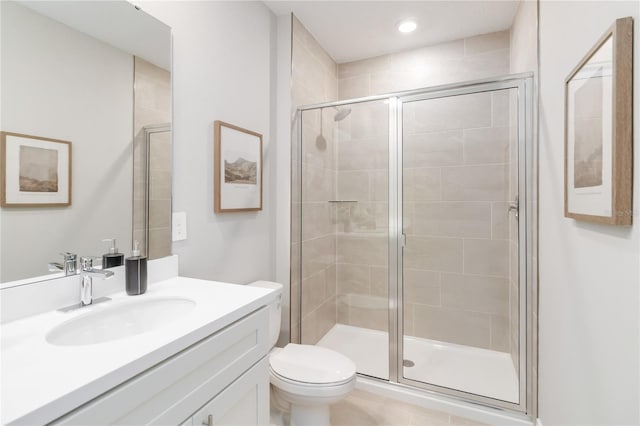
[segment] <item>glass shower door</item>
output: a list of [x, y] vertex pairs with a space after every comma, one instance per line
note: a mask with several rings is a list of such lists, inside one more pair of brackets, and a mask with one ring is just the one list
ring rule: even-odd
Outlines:
[[468, 393], [516, 404], [520, 402], [521, 335], [518, 201], [520, 178], [518, 166], [521, 135], [517, 88], [503, 88], [499, 85], [400, 99], [400, 131], [402, 188], [401, 207], [403, 244], [399, 276], [402, 330], [401, 380], [412, 384], [433, 386], [453, 394]]
[[300, 343], [314, 344], [332, 349], [355, 361], [358, 373], [382, 379], [389, 379], [389, 270], [388, 266], [389, 222], [388, 184], [389, 180], [389, 108], [386, 99], [306, 109], [300, 115], [300, 177], [302, 189], [300, 197], [300, 223], [299, 227], [301, 268], [300, 323]]

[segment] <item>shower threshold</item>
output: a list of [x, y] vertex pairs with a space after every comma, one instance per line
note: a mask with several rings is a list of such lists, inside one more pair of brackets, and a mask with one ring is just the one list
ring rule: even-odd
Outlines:
[[[518, 403], [518, 376], [513, 364], [510, 354], [502, 352], [408, 336], [404, 340], [404, 359], [410, 367], [403, 367], [404, 378], [511, 402]], [[322, 338], [317, 345], [332, 349], [350, 358], [356, 363], [357, 373], [389, 380], [389, 338], [387, 332], [340, 324], [336, 324]]]

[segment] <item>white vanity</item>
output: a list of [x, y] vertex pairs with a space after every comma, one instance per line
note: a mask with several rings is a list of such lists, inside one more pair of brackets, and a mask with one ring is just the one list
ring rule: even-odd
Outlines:
[[[261, 288], [177, 277], [177, 259], [169, 258], [160, 262], [176, 263], [171, 276], [151, 278], [148, 292], [140, 296], [127, 296], [123, 291], [107, 295], [113, 300], [63, 313], [54, 309], [2, 323], [1, 424], [136, 424], [206, 425], [211, 424], [269, 424], [268, 315], [265, 306], [275, 299], [273, 291]], [[3, 308], [22, 297], [29, 298], [33, 289], [3, 289]], [[112, 289], [117, 288], [119, 275], [117, 270], [114, 279], [106, 281]], [[72, 286], [77, 277], [67, 277], [62, 286]], [[57, 285], [50, 280], [45, 286]]]

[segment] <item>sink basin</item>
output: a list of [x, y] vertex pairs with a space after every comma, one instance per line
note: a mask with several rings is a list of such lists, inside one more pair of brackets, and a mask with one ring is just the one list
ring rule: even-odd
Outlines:
[[100, 306], [101, 309], [76, 317], [57, 326], [48, 332], [45, 337], [50, 344], [61, 346], [77, 346], [88, 345], [106, 342], [136, 335], [150, 331], [174, 321], [192, 310], [197, 305], [194, 301], [184, 298], [149, 298], [143, 300], [121, 303], [108, 307]]

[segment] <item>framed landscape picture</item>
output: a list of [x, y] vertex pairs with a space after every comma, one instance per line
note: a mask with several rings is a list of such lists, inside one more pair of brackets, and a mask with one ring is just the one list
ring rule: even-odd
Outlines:
[[597, 42], [565, 80], [565, 216], [579, 220], [617, 225], [631, 225], [632, 219], [632, 75], [633, 20], [629, 17], [618, 19]]
[[0, 132], [0, 151], [2, 170], [0, 177], [1, 194], [0, 203], [1, 207], [38, 207], [71, 206], [71, 191], [72, 157], [71, 142], [41, 137], [8, 132]]
[[262, 135], [252, 131], [220, 121], [214, 121], [214, 209], [216, 213], [225, 212], [257, 211], [262, 209]]

